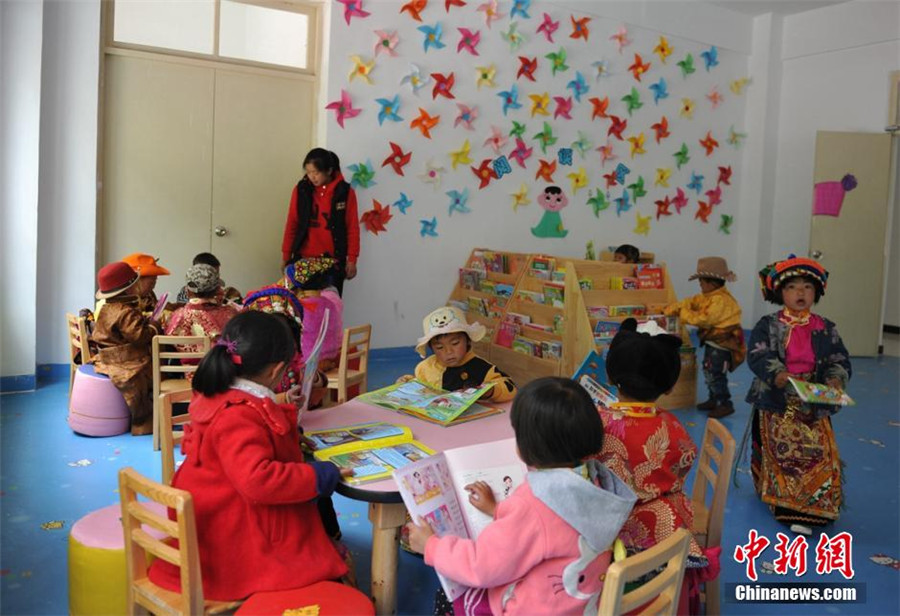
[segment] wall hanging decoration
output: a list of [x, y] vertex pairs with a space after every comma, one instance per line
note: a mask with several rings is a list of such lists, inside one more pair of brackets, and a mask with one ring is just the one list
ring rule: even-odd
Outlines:
[[431, 76], [435, 83], [432, 90], [432, 96], [433, 100], [440, 96], [449, 99], [454, 99], [455, 97], [452, 92], [452, 89], [455, 84], [455, 76], [453, 72], [450, 72], [447, 76], [440, 73], [431, 73]]
[[670, 208], [671, 202], [670, 198], [667, 194], [662, 200], [657, 200], [654, 202], [657, 207], [656, 214], [656, 219], [659, 220], [661, 216], [671, 216], [672, 214], [669, 208]]
[[495, 154], [500, 154], [501, 149], [508, 143], [508, 139], [498, 127], [492, 125], [490, 128], [490, 134], [483, 143], [483, 146], [489, 147], [493, 150]]
[[386, 227], [387, 222], [391, 220], [392, 216], [390, 212], [390, 205], [384, 206], [378, 201], [373, 198], [373, 209], [367, 211], [362, 214], [360, 218], [360, 223], [365, 226], [366, 230], [376, 235], [387, 230]]
[[452, 215], [454, 212], [465, 213], [471, 212], [471, 209], [467, 205], [469, 197], [468, 189], [463, 189], [462, 191], [454, 190], [448, 191], [445, 193], [450, 199], [448, 207], [448, 215]]
[[631, 44], [632, 40], [628, 38], [628, 31], [626, 26], [622, 24], [614, 34], [609, 37], [609, 39], [615, 42], [619, 53], [623, 53], [623, 49]]
[[627, 139], [630, 145], [630, 155], [633, 160], [636, 155], [642, 155], [646, 153], [644, 146], [645, 137], [643, 132], [641, 132], [636, 135], [629, 136]]
[[644, 62], [640, 54], [638, 53], [634, 53], [634, 61], [628, 68], [635, 80], [641, 83], [641, 76], [651, 69], [651, 62]]
[[838, 217], [842, 208], [844, 197], [846, 193], [856, 188], [858, 183], [854, 175], [847, 172], [840, 181], [817, 182], [814, 187], [813, 215], [820, 215]]
[[554, 96], [553, 98], [556, 105], [553, 115], [554, 120], [561, 117], [568, 120], [571, 120], [572, 98], [568, 97]]
[[628, 185], [627, 188], [632, 191], [632, 199], [636, 205], [639, 199], [647, 195], [647, 192], [644, 185], [644, 177], [639, 175], [637, 179], [634, 183]]
[[498, 0], [490, 0], [478, 6], [476, 10], [479, 12], [483, 12], [486, 25], [490, 29], [493, 22], [504, 16], [498, 9]]
[[660, 121], [651, 125], [651, 128], [654, 132], [656, 144], [660, 144], [662, 140], [670, 136], [670, 132], [668, 128], [668, 120], [666, 116], [662, 116]]
[[627, 119], [622, 119], [615, 115], [610, 115], [609, 118], [611, 122], [607, 132], [607, 136], [615, 136], [618, 140], [623, 141], [622, 133], [627, 127], [628, 123]]
[[732, 92], [736, 95], [741, 95], [747, 86], [751, 84], [751, 79], [744, 77], [731, 81], [729, 87]]
[[430, 220], [426, 219], [420, 220], [421, 227], [420, 230], [420, 237], [438, 237], [437, 228], [437, 218], [433, 216]]
[[721, 204], [721, 186], [716, 186], [715, 188], [705, 191], [705, 194], [708, 202], [711, 207]]
[[631, 92], [620, 99], [626, 104], [627, 111], [630, 118], [635, 110], [639, 109], [643, 106], [643, 102], [640, 99], [640, 94], [636, 88], [632, 87]]
[[555, 159], [551, 161], [546, 161], [542, 159], [539, 159], [540, 166], [535, 175], [535, 179], [542, 179], [547, 182], [553, 182], [553, 175], [557, 168], [557, 162]]
[[413, 205], [413, 201], [409, 199], [405, 193], [401, 192], [399, 197], [392, 205], [404, 215], [406, 214], [407, 209]]
[[659, 36], [658, 43], [653, 49], [653, 53], [657, 54], [662, 64], [667, 64], [667, 58], [674, 52], [668, 40], [665, 36]]
[[439, 124], [440, 116], [430, 116], [424, 108], [419, 108], [420, 115], [410, 122], [410, 129], [418, 129], [424, 137], [430, 139], [431, 137], [430, 130]]
[[564, 228], [560, 213], [560, 211], [568, 205], [568, 198], [558, 186], [548, 186], [537, 198], [538, 203], [544, 211], [539, 224], [531, 229], [532, 234], [537, 237], [552, 238], [564, 238], [569, 231]]
[[496, 72], [496, 67], [492, 64], [488, 66], [477, 66], [476, 69], [477, 78], [476, 83], [479, 90], [483, 86], [491, 88], [495, 88], [496, 86], [495, 80]]
[[510, 18], [519, 17], [523, 19], [530, 19], [530, 15], [528, 13], [532, 0], [513, 0], [513, 4], [510, 13]]
[[418, 22], [422, 22], [421, 13], [426, 7], [428, 3], [428, 0], [413, 0], [405, 4], [400, 9], [400, 13], [408, 13], [411, 18]]
[[534, 74], [538, 66], [537, 57], [530, 58], [523, 56], [518, 57], [520, 64], [517, 74], [517, 79], [524, 77], [534, 83], [535, 79]]
[[516, 148], [510, 153], [509, 157], [517, 162], [517, 163], [522, 169], [526, 168], [525, 161], [530, 158], [533, 152], [533, 148], [527, 146], [521, 138], [516, 138]]
[[601, 167], [604, 167], [607, 161], [616, 160], [617, 158], [614, 152], [614, 146], [608, 139], [606, 144], [599, 146], [595, 149], [601, 154]]
[[382, 125], [385, 119], [396, 122], [404, 120], [399, 114], [400, 103], [398, 94], [391, 99], [381, 98], [376, 99], [376, 102], [380, 107], [379, 111], [377, 115], [379, 125]]
[[559, 22], [553, 20], [549, 14], [543, 12], [541, 24], [536, 28], [536, 33], [545, 35], [547, 42], [554, 43], [553, 36], [559, 26]]
[[680, 61], [676, 63], [680, 68], [683, 77], [686, 78], [690, 75], [695, 72], [694, 61], [693, 55], [691, 53], [687, 53], [685, 57]]
[[679, 186], [676, 190], [676, 195], [672, 202], [676, 209], [676, 213], [680, 214], [683, 208], [689, 204], [689, 200], [686, 194]]
[[631, 209], [632, 205], [627, 189], [623, 189], [623, 190], [620, 196], [614, 199], [616, 206], [616, 212], [617, 216], [621, 216], [621, 213], [627, 211]]
[[350, 25], [351, 17], [363, 18], [368, 17], [370, 13], [362, 9], [363, 1], [361, 0], [336, 0], [340, 3], [344, 5], [344, 11], [343, 15], [347, 25]]
[[700, 220], [704, 223], [708, 223], [708, 218], [712, 210], [712, 206], [707, 203], [703, 201], [698, 201], [698, 209], [696, 213], [694, 218]]
[[681, 148], [672, 155], [675, 157], [677, 169], [681, 169], [682, 166], [686, 164], [690, 161], [689, 150], [686, 144], [682, 143]]
[[424, 173], [419, 174], [419, 178], [425, 183], [430, 184], [435, 191], [439, 188], [441, 183], [443, 174], [445, 170], [444, 167], [438, 165], [433, 162], [433, 160], [429, 160], [426, 164]]
[[700, 54], [704, 61], [705, 68], [707, 72], [713, 67], [717, 67], [719, 63], [718, 56], [718, 49], [713, 45], [710, 49], [702, 52]]
[[449, 154], [451, 161], [451, 167], [455, 170], [459, 164], [467, 165], [473, 162], [470, 156], [470, 144], [468, 139], [466, 139], [463, 144], [458, 150], [452, 151]]
[[725, 234], [729, 234], [732, 232], [730, 231], [733, 221], [733, 216], [725, 214], [721, 214], [721, 221], [719, 227], [719, 231]]
[[377, 184], [374, 180], [375, 173], [371, 160], [364, 163], [349, 164], [348, 168], [352, 173], [350, 184], [353, 188], [368, 188]]
[[719, 166], [718, 168], [719, 176], [718, 174], [717, 185], [723, 184], [730, 185], [731, 178], [732, 174], [732, 169], [730, 165], [725, 167]]
[[728, 143], [736, 148], [740, 148], [742, 144], [744, 139], [748, 136], [746, 133], [737, 132], [732, 125], [729, 130], [729, 136], [727, 140]]
[[636, 234], [648, 236], [650, 231], [651, 216], [643, 216], [636, 211], [635, 214], [636, 221], [636, 225], [633, 231]]
[[600, 189], [596, 189], [592, 194], [590, 190], [588, 194], [587, 204], [591, 206], [594, 216], [599, 218], [599, 213], [609, 208], [610, 203], [606, 198], [604, 194]]
[[348, 76], [348, 81], [351, 82], [357, 77], [366, 82], [367, 84], [372, 85], [371, 74], [375, 64], [374, 60], [367, 61], [359, 55], [351, 55], [350, 59], [353, 64]]
[[458, 28], [460, 35], [460, 40], [456, 49], [457, 53], [464, 51], [466, 51], [474, 56], [478, 56], [477, 46], [480, 43], [481, 37], [480, 31], [473, 31], [467, 28]]
[[355, 117], [361, 113], [361, 109], [353, 107], [351, 98], [348, 92], [342, 89], [340, 100], [332, 102], [326, 105], [326, 109], [335, 111], [337, 124], [344, 129], [344, 120]]
[[723, 95], [719, 91], [717, 86], [713, 86], [709, 93], [705, 96], [710, 102], [713, 110], [717, 109], [724, 99]]
[[409, 84], [413, 90], [414, 94], [418, 94], [419, 89], [429, 84], [431, 80], [430, 75], [423, 74], [416, 64], [410, 64], [410, 72], [401, 79], [401, 85]]
[[572, 188], [572, 195], [577, 194], [578, 191], [588, 185], [588, 178], [585, 170], [583, 167], [579, 167], [579, 169], [575, 172], [566, 175], [570, 179]]
[[604, 119], [608, 118], [608, 112], [609, 100], [608, 95], [602, 98], [594, 97], [588, 99], [592, 106], [591, 119], [601, 118]]
[[392, 57], [397, 57], [396, 47], [400, 41], [396, 31], [374, 30], [377, 39], [374, 49], [374, 54], [377, 59], [379, 53], [384, 53]]
[[712, 136], [711, 131], [707, 131], [706, 136], [699, 141], [700, 145], [705, 149], [707, 158], [711, 156], [716, 148], [719, 147], [718, 141]]
[[391, 150], [391, 154], [385, 158], [382, 164], [382, 168], [390, 164], [391, 167], [397, 175], [404, 176], [403, 167], [409, 163], [412, 156], [411, 152], [404, 153], [400, 146], [393, 142], [389, 142]]
[[501, 38], [508, 43], [510, 52], [517, 52], [521, 45], [527, 41], [527, 37], [518, 31], [518, 22], [512, 21], [507, 30], [501, 33]]
[[518, 88], [514, 83], [509, 90], [503, 91], [498, 94], [502, 101], [502, 112], [505, 117], [510, 109], [516, 110], [523, 107], [518, 98]]
[[654, 182], [654, 186], [669, 187], [668, 180], [672, 172], [670, 168], [657, 168]]
[[470, 167], [471, 170], [480, 181], [478, 188], [481, 190], [488, 186], [493, 179], [497, 179], [498, 175], [493, 167], [491, 159], [484, 159], [478, 167]]
[[442, 40], [443, 33], [441, 23], [438, 22], [431, 26], [427, 25], [419, 26], [417, 30], [423, 33], [423, 49], [426, 54], [431, 49], [439, 50], [445, 47], [445, 45]]
[[513, 211], [516, 212], [520, 206], [530, 205], [531, 201], [528, 195], [528, 185], [523, 182], [517, 191], [511, 194], [513, 201], [512, 203]]
[[569, 36], [573, 39], [580, 39], [586, 42], [588, 41], [590, 32], [588, 25], [591, 21], [591, 17], [582, 17], [577, 20], [574, 16], [570, 16], [572, 28], [572, 32]]
[[659, 105], [659, 101], [669, 97], [667, 82], [664, 78], [661, 77], [656, 83], [650, 84], [649, 89], [653, 92], [654, 102], [655, 105]]
[[679, 112], [680, 116], [687, 119], [693, 119], [695, 104], [694, 100], [690, 98], [682, 98], [681, 105]]
[[689, 190], [693, 190], [699, 195], [703, 188], [703, 182], [704, 176], [695, 172], [692, 172], [690, 181], [686, 187]]
[[473, 123], [478, 118], [478, 112], [477, 107], [471, 107], [465, 104], [457, 103], [458, 113], [454, 121], [454, 128], [461, 125], [468, 130], [474, 130]]

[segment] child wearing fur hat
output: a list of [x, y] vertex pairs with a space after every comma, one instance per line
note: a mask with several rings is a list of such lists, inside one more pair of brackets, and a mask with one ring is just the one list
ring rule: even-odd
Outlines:
[[97, 277], [99, 290], [96, 295], [97, 299], [106, 301], [96, 315], [94, 327], [90, 337], [92, 344], [98, 348], [94, 361], [96, 373], [107, 375], [123, 395], [131, 414], [131, 431], [134, 436], [152, 433], [152, 368], [151, 343], [154, 336], [160, 333], [160, 328], [140, 311], [138, 297], [135, 293], [140, 281], [140, 274], [125, 262], [114, 262], [101, 268]]
[[664, 309], [664, 314], [679, 317], [684, 324], [697, 326], [700, 343], [704, 348], [703, 372], [709, 394], [707, 400], [697, 404], [697, 410], [710, 411], [709, 416], [717, 419], [735, 413], [729, 390], [727, 374], [734, 371], [745, 360], [746, 348], [741, 321], [742, 312], [740, 306], [724, 285], [737, 279], [735, 275], [728, 267], [726, 260], [720, 257], [705, 257], [698, 260], [697, 271], [688, 280], [698, 279], [701, 293], [670, 305]]
[[787, 380], [790, 376], [843, 389], [852, 375], [849, 355], [833, 322], [811, 312], [813, 306], [826, 291], [828, 272], [816, 261], [791, 255], [788, 259], [767, 265], [759, 274], [764, 299], [782, 307], [779, 311], [765, 316], [756, 324], [750, 336], [748, 363], [755, 376], [746, 400], [753, 406], [749, 431], [752, 436], [751, 469], [755, 487], [762, 501], [767, 504], [777, 520], [793, 525], [792, 530], [811, 534], [810, 526], [821, 526], [837, 519], [843, 503], [841, 463], [830, 418], [840, 407], [802, 402]]
[[418, 341], [416, 348], [421, 357], [426, 358], [426, 350], [430, 348], [433, 354], [419, 363], [415, 370], [415, 376], [407, 375], [399, 378], [398, 382], [407, 381], [414, 378], [435, 388], [451, 391], [491, 384], [495, 385], [482, 398], [494, 402], [504, 402], [514, 398], [517, 389], [512, 380], [492, 364], [477, 356], [471, 348], [473, 342], [481, 340], [485, 334], [485, 327], [479, 323], [468, 324], [463, 311], [455, 307], [439, 307], [423, 319], [424, 334]]
[[[606, 366], [609, 382], [616, 387], [619, 401], [600, 411], [606, 435], [602, 449], [596, 458], [625, 481], [636, 494], [638, 500], [619, 536], [629, 555], [643, 551], [665, 539], [677, 528], [692, 529], [693, 511], [690, 498], [684, 491], [685, 481], [697, 454], [696, 445], [675, 415], [658, 407], [655, 400], [672, 389], [680, 373], [681, 338], [667, 334], [654, 321], [639, 325], [630, 317], [623, 322], [607, 353]], [[715, 576], [718, 569], [718, 551], [703, 551], [692, 537], [690, 544], [685, 582], [679, 614], [698, 613], [693, 609], [688, 610], [690, 582], [696, 583]]]

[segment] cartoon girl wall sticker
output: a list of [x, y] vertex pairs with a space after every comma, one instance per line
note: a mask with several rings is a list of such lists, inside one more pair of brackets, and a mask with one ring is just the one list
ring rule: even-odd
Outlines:
[[544, 191], [537, 199], [540, 206], [545, 210], [538, 225], [530, 230], [535, 237], [559, 238], [566, 237], [568, 230], [564, 229], [560, 213], [561, 210], [568, 205], [568, 200], [562, 189], [556, 186], [547, 186]]

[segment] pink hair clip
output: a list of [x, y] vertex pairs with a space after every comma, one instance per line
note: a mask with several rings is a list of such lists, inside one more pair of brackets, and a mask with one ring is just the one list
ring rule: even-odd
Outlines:
[[237, 342], [223, 337], [216, 341], [215, 346], [223, 346], [229, 354], [232, 361], [235, 365], [241, 365], [242, 359], [237, 352]]

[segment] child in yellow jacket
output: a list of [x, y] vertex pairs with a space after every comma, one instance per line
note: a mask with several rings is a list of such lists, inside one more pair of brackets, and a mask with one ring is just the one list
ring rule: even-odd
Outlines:
[[[492, 402], [503, 402], [512, 399], [517, 391], [513, 381], [492, 364], [477, 356], [471, 348], [473, 342], [481, 340], [485, 334], [485, 327], [479, 323], [468, 324], [464, 312], [456, 307], [442, 307], [431, 312], [423, 321], [424, 334], [418, 341], [416, 350], [422, 357], [426, 357], [426, 351], [429, 347], [433, 353], [418, 364], [415, 370], [415, 378], [432, 387], [452, 391], [494, 383], [493, 387], [482, 398]], [[397, 381], [408, 381], [414, 377], [407, 375]]]
[[710, 411], [709, 417], [720, 418], [735, 413], [728, 388], [727, 373], [736, 369], [745, 359], [746, 347], [741, 321], [742, 311], [737, 302], [725, 287], [725, 283], [736, 281], [736, 275], [728, 269], [726, 260], [720, 257], [705, 257], [698, 260], [697, 272], [691, 276], [690, 280], [698, 279], [702, 293], [665, 307], [664, 314], [679, 317], [683, 323], [698, 327], [699, 340], [704, 347], [703, 372], [709, 394], [708, 400], [697, 405], [697, 409]]

